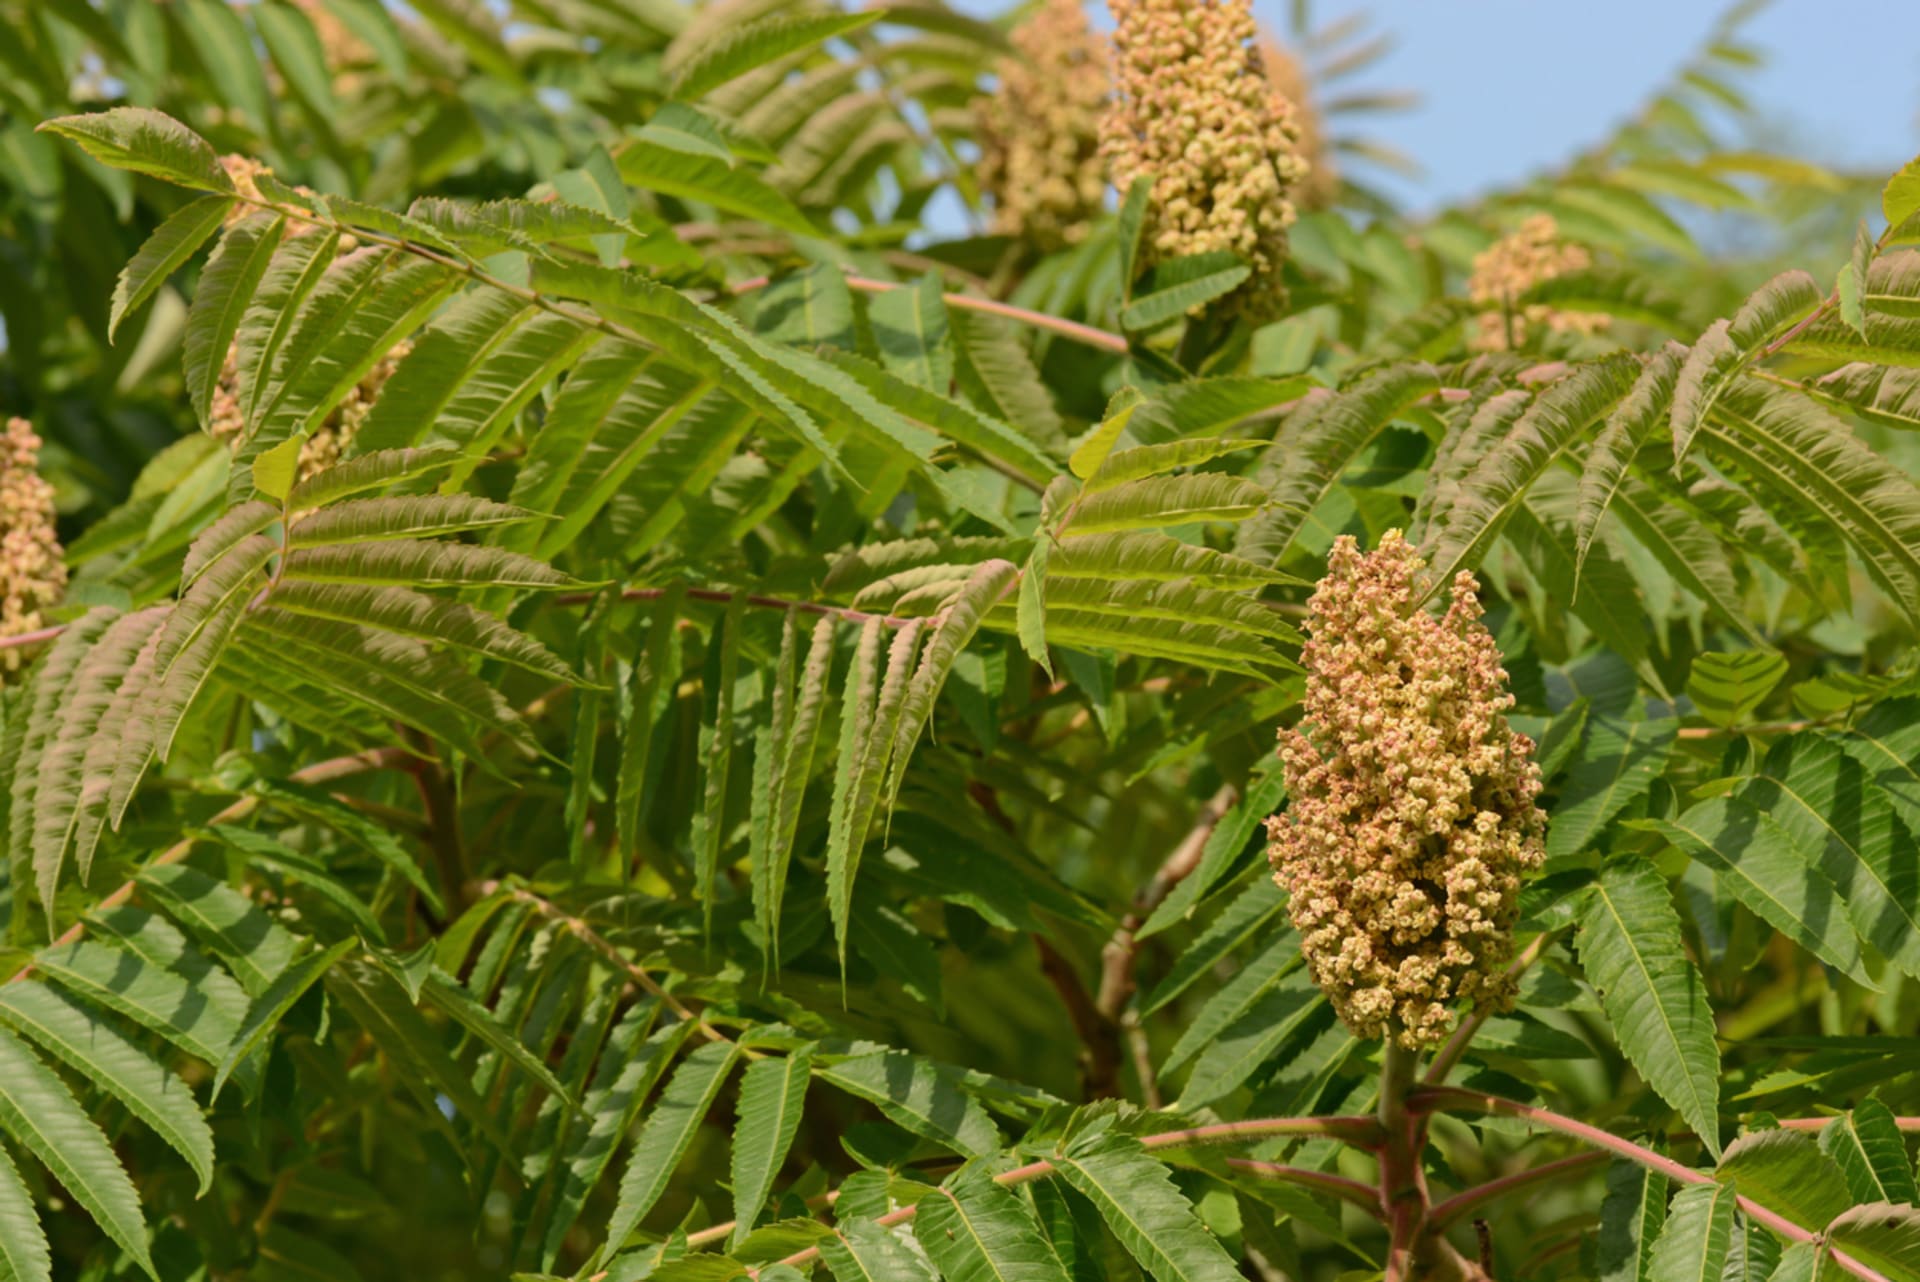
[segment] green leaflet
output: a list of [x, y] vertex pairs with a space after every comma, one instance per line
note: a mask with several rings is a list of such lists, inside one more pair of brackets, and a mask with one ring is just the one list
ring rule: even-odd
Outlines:
[[926, 723], [931, 719], [934, 703], [962, 649], [973, 639], [988, 609], [1003, 597], [1019, 572], [1008, 560], [990, 560], [980, 566], [941, 611], [904, 695], [890, 749], [883, 794], [885, 812], [890, 816], [912, 752]]
[[1631, 1161], [1617, 1160], [1608, 1167], [1605, 1193], [1601, 1206], [1595, 1256], [1596, 1282], [1650, 1282], [1650, 1255], [1667, 1216], [1667, 1177]]
[[978, 1103], [955, 1084], [948, 1073], [931, 1062], [903, 1051], [879, 1050], [817, 1066], [814, 1071], [822, 1081], [875, 1105], [887, 1118], [908, 1131], [967, 1156], [984, 1157], [997, 1151], [1002, 1140], [995, 1125]]
[[1917, 1199], [1913, 1168], [1906, 1151], [1905, 1140], [1891, 1111], [1879, 1100], [1869, 1097], [1849, 1112], [1835, 1118], [1819, 1132], [1818, 1147], [1835, 1161], [1845, 1178], [1854, 1203], [1914, 1203]]
[[0, 1129], [47, 1167], [100, 1228], [150, 1277], [158, 1278], [148, 1251], [146, 1226], [141, 1211], [138, 1193], [111, 1147], [58, 1077], [11, 1034], [0, 1030]]
[[868, 305], [869, 321], [884, 364], [899, 378], [944, 398], [954, 376], [955, 358], [949, 342], [948, 316], [938, 275], [929, 273], [913, 285], [878, 294]]
[[[1255, 1008], [1301, 966], [1298, 937], [1291, 929], [1282, 929], [1275, 939], [1246, 961], [1192, 1016], [1159, 1067], [1162, 1074], [1174, 1074], [1236, 1025], [1247, 1024], [1250, 1032], [1266, 1026], [1253, 1019]], [[1289, 984], [1278, 1008], [1257, 1013], [1277, 1015], [1282, 1020], [1301, 1013], [1301, 1000], [1310, 986], [1297, 981]], [[1215, 927], [1196, 941], [1195, 950], [1215, 959], [1201, 970], [1201, 974], [1218, 966], [1217, 947], [1230, 936]], [[1156, 1009], [1170, 998], [1162, 992], [1171, 986], [1175, 994], [1190, 981], [1185, 973], [1172, 975], [1150, 995], [1149, 1005]], [[1272, 896], [1252, 901], [1278, 907]], [[1220, 914], [1227, 920], [1241, 900]], [[1271, 918], [1270, 909], [1259, 918], [1263, 923]], [[1258, 879], [1272, 884], [1267, 876]]]
[[1683, 949], [1678, 920], [1664, 880], [1650, 867], [1633, 859], [1608, 864], [1579, 903], [1576, 947], [1589, 980], [1598, 991], [1621, 1048], [1654, 1090], [1675, 1108], [1713, 1154], [1718, 1157], [1719, 1055], [1702, 979]]
[[1236, 537], [1234, 553], [1264, 566], [1278, 566], [1315, 508], [1333, 488], [1343, 472], [1399, 413], [1438, 387], [1437, 373], [1428, 365], [1393, 366], [1370, 375], [1359, 384], [1289, 416], [1270, 450], [1261, 459], [1259, 480], [1272, 487], [1269, 504], [1260, 516], [1242, 526]]
[[879, 16], [878, 12], [849, 14], [775, 14], [732, 28], [718, 39], [699, 45], [689, 56], [676, 60], [677, 43], [667, 56], [672, 75], [671, 91], [676, 98], [694, 99], [760, 66], [869, 25]]
[[500, 1121], [480, 1098], [467, 1074], [452, 1057], [443, 1042], [439, 1031], [418, 1012], [405, 990], [385, 970], [364, 962], [333, 965], [324, 978], [328, 994], [335, 998], [387, 1058], [393, 1069], [419, 1100], [421, 1108], [437, 1126], [442, 1120], [438, 1096], [444, 1096], [451, 1104], [454, 1117], [466, 1121], [502, 1151], [512, 1147]]
[[[1913, 1207], [1876, 1203], [1849, 1209], [1827, 1226], [1825, 1237], [1828, 1245], [1875, 1270], [1893, 1282], [1916, 1282], [1920, 1277], [1920, 1212]], [[1821, 1269], [1821, 1276], [1827, 1276], [1828, 1266]]]
[[616, 786], [615, 837], [624, 870], [631, 869], [639, 837], [644, 792], [649, 776], [652, 742], [659, 725], [670, 706], [681, 663], [681, 644], [677, 627], [684, 598], [684, 584], [670, 586], [653, 612], [646, 639], [622, 698], [620, 725], [621, 757]]
[[220, 194], [231, 193], [234, 188], [211, 145], [185, 126], [158, 111], [137, 107], [120, 107], [97, 113], [62, 117], [41, 123], [37, 128], [69, 138], [97, 160], [112, 167], [143, 173], [186, 187]]
[[1813, 401], [1787, 393], [1748, 376], [1732, 383], [1719, 399], [1709, 422], [1701, 429], [1712, 457], [1730, 459], [1738, 468], [1831, 522], [1860, 556], [1865, 567], [1893, 604], [1920, 621], [1920, 488], [1909, 475], [1855, 438], [1842, 423]]
[[736, 1250], [749, 1235], [799, 1129], [812, 1065], [812, 1047], [803, 1046], [781, 1057], [762, 1059], [750, 1064], [742, 1076], [736, 1129], [733, 1141], [731, 1173], [734, 1191], [735, 1227], [730, 1241]]
[[400, 539], [430, 538], [453, 533], [514, 525], [536, 520], [537, 513], [475, 496], [461, 494], [349, 499], [304, 515], [289, 525], [286, 544], [292, 548], [364, 543]]
[[213, 1180], [214, 1138], [188, 1083], [154, 1061], [139, 1043], [77, 1001], [40, 982], [31, 980], [0, 987], [0, 1021], [121, 1102], [186, 1160], [199, 1179], [202, 1194]]
[[268, 1036], [302, 996], [336, 964], [356, 948], [358, 941], [348, 939], [302, 957], [285, 967], [265, 990], [257, 996], [233, 1038], [229, 1049], [217, 1066], [211, 1095], [216, 1101], [224, 1083], [243, 1060]]
[[149, 868], [138, 876], [141, 892], [224, 961], [250, 995], [257, 996], [267, 989], [293, 959], [297, 938], [269, 916], [247, 896], [193, 868], [176, 864]]
[[898, 629], [889, 648], [884, 681], [878, 668], [882, 622], [874, 617], [865, 624], [841, 702], [842, 728], [826, 859], [829, 910], [832, 914], [843, 976], [854, 886], [859, 864], [881, 793], [889, 749], [898, 726], [921, 625], [917, 619]]
[[0, 1146], [0, 1278], [8, 1282], [52, 1282], [50, 1250], [33, 1205], [32, 1194], [25, 1185], [4, 1146]]
[[1801, 1132], [1775, 1129], [1749, 1133], [1729, 1144], [1716, 1167], [1715, 1179], [1738, 1190], [1739, 1194], [1813, 1232], [1820, 1231], [1852, 1201], [1843, 1173], [1833, 1158], [1823, 1151], [1814, 1138]]
[[1572, 765], [1551, 816], [1546, 847], [1549, 860], [1569, 859], [1583, 853], [1621, 810], [1644, 793], [1663, 770], [1678, 727], [1674, 720], [1619, 721], [1595, 715], [1588, 720], [1586, 742]]
[[1143, 1150], [1135, 1139], [1107, 1134], [1052, 1158], [1062, 1180], [1094, 1203], [1113, 1234], [1141, 1266], [1159, 1282], [1232, 1282], [1240, 1273], [1216, 1239], [1202, 1225], [1188, 1201], [1171, 1182], [1166, 1166]]
[[1857, 944], [1834, 887], [1817, 865], [1807, 861], [1783, 828], [1745, 802], [1730, 798], [1714, 798], [1696, 805], [1673, 820], [1639, 821], [1717, 872], [1721, 885], [1769, 924], [1830, 965], [1869, 988], [1875, 987], [1863, 970]]
[[935, 1275], [919, 1255], [889, 1229], [870, 1220], [854, 1220], [820, 1243], [820, 1252], [836, 1282], [935, 1282]]
[[1444, 514], [1444, 522], [1429, 539], [1430, 595], [1451, 583], [1458, 570], [1475, 568], [1512, 513], [1525, 500], [1529, 487], [1597, 420], [1606, 415], [1634, 389], [1639, 365], [1628, 358], [1615, 358], [1582, 367], [1550, 386], [1522, 413], [1505, 436], [1474, 464], [1461, 483], [1458, 498]]
[[1845, 901], [1848, 915], [1860, 938], [1909, 975], [1920, 969], [1920, 849], [1895, 813], [1888, 794], [1876, 785], [1865, 767], [1833, 740], [1805, 734], [1783, 738], [1770, 749], [1756, 776], [1742, 784], [1734, 796], [1766, 814], [1786, 832], [1809, 864], [1819, 867]]
[[1686, 349], [1676, 343], [1669, 343], [1652, 357], [1624, 399], [1613, 410], [1591, 444], [1582, 467], [1576, 525], [1577, 561], [1583, 566], [1588, 548], [1599, 530], [1601, 520], [1626, 477], [1630, 465], [1665, 418]]
[[655, 1084], [662, 1078], [694, 1026], [687, 1021], [675, 1022], [647, 1037], [653, 1014], [652, 1006], [644, 1003], [631, 1008], [611, 1034], [580, 1108], [581, 1123], [571, 1133], [566, 1147], [554, 1159], [561, 1176], [541, 1246], [541, 1259], [548, 1268], [577, 1219], [584, 1201], [612, 1161], [617, 1145], [632, 1127]]
[[607, 1236], [609, 1250], [621, 1247], [663, 1194], [677, 1166], [739, 1057], [739, 1048], [731, 1042], [711, 1042], [692, 1050], [675, 1072], [641, 1132], [623, 1176]]
[[1191, 1074], [1180, 1095], [1179, 1106], [1184, 1110], [1197, 1109], [1217, 1101], [1243, 1086], [1306, 1024], [1328, 1008], [1322, 995], [1302, 975], [1291, 982], [1280, 982], [1260, 993], [1245, 1013], [1226, 1026], [1196, 1054]]
[[193, 200], [170, 215], [152, 234], [122, 272], [116, 285], [108, 322], [108, 335], [110, 342], [125, 317], [147, 300], [217, 229], [233, 202], [224, 196], [212, 195]]
[[717, 642], [717, 657], [709, 662], [708, 672], [715, 678], [708, 692], [713, 714], [702, 735], [701, 756], [705, 769], [704, 800], [696, 819], [693, 836], [696, 858], [695, 876], [702, 904], [703, 938], [711, 939], [713, 908], [722, 847], [727, 837], [725, 810], [734, 744], [734, 699], [738, 677], [740, 638], [746, 602], [738, 593], [731, 598]]
[[1720, 1277], [1727, 1257], [1735, 1218], [1735, 1193], [1730, 1187], [1719, 1185], [1691, 1185], [1678, 1192], [1651, 1254], [1648, 1273], [1649, 1282], [1699, 1282]]
[[1053, 1247], [1043, 1235], [1032, 1208], [1016, 1193], [992, 1181], [978, 1167], [968, 1167], [939, 1190], [922, 1197], [913, 1225], [916, 1239], [944, 1278], [952, 1282], [1067, 1282], [1067, 1275]]
[[52, 983], [149, 1028], [208, 1064], [221, 1064], [233, 1042], [245, 1010], [245, 997], [236, 989], [230, 998], [120, 947], [84, 939], [44, 950], [35, 957], [35, 968]]
[[1778, 274], [1747, 299], [1730, 320], [1716, 321], [1695, 344], [1681, 369], [1675, 387], [1670, 418], [1676, 469], [1685, 458], [1698, 432], [1703, 428], [1722, 397], [1764, 346], [1811, 313], [1823, 301], [1819, 288], [1806, 272], [1795, 270]]

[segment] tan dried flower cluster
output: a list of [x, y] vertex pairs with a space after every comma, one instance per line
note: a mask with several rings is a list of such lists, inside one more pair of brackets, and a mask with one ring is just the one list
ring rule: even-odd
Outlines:
[[1286, 812], [1268, 821], [1275, 878], [1291, 892], [1290, 909], [1310, 971], [1349, 1028], [1362, 1037], [1393, 1035], [1410, 1049], [1437, 1044], [1453, 1025], [1457, 1003], [1502, 1009], [1511, 1004], [1513, 983], [1505, 976], [1522, 877], [1543, 862], [1544, 815], [1534, 803], [1541, 786], [1530, 739], [1509, 729], [1504, 712], [1514, 703], [1470, 573], [1455, 577], [1451, 607], [1439, 618], [1416, 608], [1425, 564], [1396, 530], [1363, 555], [1350, 536], [1338, 539], [1311, 602], [1310, 637], [1301, 656], [1308, 671], [1302, 728], [1281, 733], [1290, 802]]
[[993, 230], [1048, 252], [1081, 241], [1101, 209], [1106, 183], [1099, 138], [1101, 111], [1110, 86], [1103, 43], [1089, 27], [1081, 0], [1048, 0], [1011, 34], [1016, 55], [999, 64], [997, 91], [974, 104], [982, 152], [978, 173], [982, 189], [994, 202]]
[[[297, 466], [297, 477], [302, 480], [337, 463], [362, 426], [385, 385], [413, 345], [403, 340], [387, 352], [352, 389], [303, 444]], [[230, 346], [217, 383], [210, 398], [208, 431], [215, 439], [236, 446], [246, 430], [245, 416], [238, 397], [237, 343]]]
[[334, 73], [334, 85], [337, 92], [348, 94], [359, 86], [359, 76], [344, 73], [346, 69], [365, 65], [373, 61], [375, 56], [371, 48], [336, 15], [324, 0], [293, 0], [294, 6], [306, 16], [318, 36], [326, 66]]
[[[271, 175], [272, 170], [262, 162], [239, 154], [225, 154], [218, 159], [235, 188], [241, 195], [257, 201], [263, 199], [256, 181], [261, 174]], [[231, 227], [257, 211], [256, 206], [236, 201], [229, 208], [224, 218], [225, 225]]]
[[1250, 0], [1109, 0], [1115, 20], [1115, 86], [1101, 125], [1101, 146], [1114, 184], [1123, 194], [1143, 176], [1152, 182], [1149, 220], [1143, 241], [1142, 266], [1167, 258], [1224, 250], [1237, 254], [1253, 268], [1250, 278], [1225, 304], [1256, 321], [1277, 314], [1285, 301], [1280, 271], [1287, 252], [1286, 230], [1296, 216], [1291, 194], [1306, 176], [1294, 107], [1262, 73]]
[[1297, 153], [1307, 166], [1306, 173], [1296, 186], [1294, 200], [1299, 209], [1309, 212], [1332, 207], [1339, 190], [1339, 176], [1306, 68], [1287, 46], [1270, 34], [1261, 42], [1260, 53], [1263, 70], [1268, 79], [1293, 108], [1298, 135]]
[[1591, 267], [1591, 254], [1581, 245], [1560, 241], [1557, 223], [1551, 215], [1539, 214], [1528, 217], [1517, 230], [1476, 256], [1468, 287], [1470, 299], [1480, 309], [1473, 346], [1480, 351], [1505, 351], [1524, 346], [1532, 332], [1541, 327], [1553, 332], [1592, 334], [1607, 328], [1610, 318], [1605, 315], [1562, 311], [1541, 303], [1523, 305], [1518, 301], [1530, 290], [1546, 281]]
[[[26, 419], [10, 417], [0, 441], [0, 594], [0, 637], [19, 636], [45, 627], [44, 611], [60, 603], [67, 581], [67, 571], [55, 529], [54, 489], [37, 471], [42, 442]], [[20, 669], [27, 652], [17, 649], [0, 650], [0, 662], [8, 673]]]

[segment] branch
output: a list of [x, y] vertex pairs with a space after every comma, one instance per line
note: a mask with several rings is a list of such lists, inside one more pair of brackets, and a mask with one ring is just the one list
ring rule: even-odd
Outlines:
[[[1408, 1103], [1415, 1112], [1428, 1113], [1453, 1108], [1515, 1118], [1564, 1134], [1659, 1172], [1679, 1182], [1689, 1184], [1717, 1184], [1712, 1175], [1692, 1169], [1667, 1156], [1598, 1128], [1552, 1111], [1460, 1087], [1430, 1086], [1415, 1092]], [[1786, 1240], [1797, 1243], [1822, 1241], [1821, 1235], [1809, 1231], [1751, 1199], [1736, 1193], [1736, 1203], [1750, 1218]], [[1827, 1243], [1828, 1258], [1863, 1282], [1891, 1282], [1882, 1274]]]
[[1434, 1205], [1430, 1212], [1430, 1222], [1436, 1231], [1444, 1231], [1451, 1223], [1479, 1205], [1531, 1184], [1596, 1165], [1607, 1160], [1605, 1152], [1584, 1152], [1492, 1180], [1454, 1195]]
[[[947, 293], [942, 296], [947, 306], [960, 310], [994, 315], [1032, 327], [1052, 332], [1089, 346], [1122, 355], [1130, 351], [1126, 337], [1087, 325], [993, 300], [965, 294]], [[867, 293], [885, 293], [906, 287], [898, 283], [850, 275], [844, 279], [850, 289]], [[736, 295], [763, 288], [770, 283], [770, 277], [762, 276], [739, 282], [730, 291]]]
[[1138, 951], [1135, 933], [1175, 888], [1197, 870], [1211, 834], [1238, 799], [1238, 789], [1225, 784], [1205, 804], [1190, 831], [1158, 867], [1149, 881], [1135, 895], [1130, 910], [1102, 950], [1102, 968], [1098, 996], [1092, 1004], [1110, 1039], [1116, 1040], [1124, 1033], [1132, 1043], [1143, 1095], [1151, 1106], [1156, 1106], [1157, 1087], [1151, 1075], [1150, 1056], [1144, 1052], [1144, 1034], [1137, 1021], [1127, 1024], [1122, 1017], [1135, 990], [1134, 968]]
[[[375, 769], [394, 767], [406, 768], [414, 755], [402, 748], [381, 748], [322, 761], [290, 775], [292, 781], [307, 784], [318, 784]], [[263, 803], [260, 796], [243, 796], [207, 819], [202, 827], [232, 823], [249, 815]], [[179, 863], [191, 853], [196, 840], [189, 836], [170, 846], [146, 865], [147, 869]], [[94, 913], [113, 908], [131, 900], [136, 888], [137, 879], [129, 879], [92, 906]], [[47, 946], [54, 947], [78, 941], [86, 931], [86, 918], [76, 921]], [[11, 983], [27, 979], [35, 968], [30, 959], [4, 982]]]
[[[732, 1041], [729, 1037], [670, 993], [641, 966], [621, 952], [617, 946], [600, 934], [584, 919], [569, 913], [545, 898], [523, 887], [515, 886], [507, 888], [510, 895], [532, 907], [535, 912], [563, 926], [583, 942], [599, 953], [643, 990], [657, 999], [678, 1017], [693, 1024], [710, 1041]], [[760, 1053], [742, 1048], [742, 1053], [751, 1058], [761, 1058]], [[499, 888], [498, 883], [480, 888], [484, 893]]]
[[1414, 1282], [1423, 1276], [1425, 1248], [1429, 1240], [1426, 1228], [1428, 1201], [1422, 1156], [1425, 1145], [1425, 1117], [1408, 1106], [1417, 1067], [1416, 1053], [1400, 1044], [1395, 1029], [1389, 1029], [1384, 1043], [1378, 1102], [1378, 1119], [1382, 1136], [1379, 1171], [1379, 1199], [1388, 1219], [1389, 1241], [1383, 1282]]
[[1384, 1219], [1377, 1189], [1355, 1180], [1325, 1172], [1267, 1161], [1229, 1157], [1224, 1163], [1230, 1168], [1273, 1181], [1297, 1185], [1327, 1194], [1361, 1208], [1376, 1220]]
[[[1255, 1140], [1277, 1136], [1312, 1136], [1338, 1139], [1364, 1147], [1373, 1147], [1377, 1140], [1377, 1128], [1373, 1118], [1349, 1116], [1269, 1119], [1252, 1119], [1144, 1136], [1139, 1142], [1149, 1150], [1186, 1147], [1196, 1144]], [[1056, 1168], [1049, 1160], [1039, 1160], [992, 1177], [1003, 1186], [1018, 1185], [1053, 1174]], [[776, 1263], [804, 1270], [820, 1257], [817, 1246], [790, 1255]], [[888, 1227], [911, 1221], [917, 1208], [908, 1206], [877, 1218], [874, 1223]], [[761, 1268], [750, 1268], [747, 1276], [758, 1279]]]
[[1069, 961], [1041, 934], [1032, 935], [1038, 953], [1041, 971], [1060, 997], [1082, 1046], [1080, 1065], [1083, 1091], [1090, 1099], [1118, 1096], [1120, 1052], [1116, 1025], [1099, 1010]]

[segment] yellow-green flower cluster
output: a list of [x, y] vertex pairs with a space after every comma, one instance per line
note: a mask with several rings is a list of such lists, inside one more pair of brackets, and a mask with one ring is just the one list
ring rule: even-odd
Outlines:
[[[35, 631], [46, 625], [43, 612], [59, 604], [67, 582], [67, 571], [55, 529], [54, 489], [38, 472], [41, 441], [26, 419], [10, 418], [0, 439], [0, 637], [14, 637]], [[0, 662], [9, 673], [20, 668], [25, 651], [8, 649], [0, 652]]]
[[1237, 254], [1252, 268], [1252, 275], [1226, 304], [1254, 320], [1276, 315], [1285, 301], [1280, 271], [1287, 252], [1286, 230], [1296, 216], [1291, 194], [1306, 175], [1294, 108], [1263, 73], [1249, 0], [1109, 0], [1114, 19], [1115, 85], [1102, 125], [1102, 148], [1114, 185], [1124, 194], [1142, 177], [1151, 182], [1150, 212], [1143, 240], [1142, 267], [1163, 259], [1223, 250]]
[[1562, 241], [1554, 217], [1540, 213], [1527, 218], [1518, 229], [1476, 256], [1467, 289], [1472, 303], [1481, 310], [1472, 346], [1481, 351], [1505, 351], [1523, 347], [1537, 330], [1591, 334], [1607, 328], [1610, 318], [1602, 314], [1563, 311], [1542, 303], [1523, 304], [1519, 301], [1533, 288], [1549, 280], [1590, 267], [1593, 259], [1585, 246]]
[[1543, 863], [1544, 816], [1534, 802], [1541, 786], [1530, 739], [1511, 730], [1504, 713], [1514, 703], [1470, 573], [1456, 576], [1450, 608], [1437, 617], [1414, 607], [1423, 587], [1425, 564], [1396, 530], [1363, 555], [1349, 536], [1338, 539], [1311, 603], [1303, 725], [1280, 736], [1290, 804], [1268, 822], [1275, 878], [1290, 891], [1290, 910], [1312, 975], [1350, 1029], [1362, 1037], [1392, 1036], [1411, 1049], [1439, 1043], [1451, 1029], [1460, 1003], [1501, 1010], [1511, 1003], [1512, 985], [1505, 975], [1522, 878]]
[[1015, 54], [1000, 63], [996, 91], [975, 104], [982, 153], [978, 173], [982, 189], [994, 201], [993, 230], [1048, 252], [1081, 241], [1101, 207], [1107, 183], [1099, 151], [1100, 116], [1109, 85], [1104, 44], [1090, 29], [1080, 0], [1048, 0], [1011, 34]]

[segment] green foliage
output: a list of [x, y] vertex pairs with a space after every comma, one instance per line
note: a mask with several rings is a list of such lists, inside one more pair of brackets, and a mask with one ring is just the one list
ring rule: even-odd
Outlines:
[[[856, 12], [769, 3], [0, 3], [2, 380], [48, 440], [72, 582], [51, 636], [0, 639], [20, 664], [0, 691], [6, 973], [0, 987], [0, 1278], [463, 1277], [956, 1279], [1482, 1278], [1476, 1217], [1499, 1278], [1920, 1278], [1912, 1028], [1920, 1010], [1920, 481], [1920, 264], [1914, 171], [1853, 177], [1721, 145], [1714, 113], [1744, 114], [1738, 15], [1620, 132], [1530, 185], [1416, 219], [1367, 189], [1367, 143], [1339, 131], [1377, 98], [1324, 97], [1343, 180], [1292, 229], [1291, 314], [1257, 331], [1215, 307], [1250, 271], [1221, 253], [1137, 267], [1148, 185], [1057, 254], [952, 228], [934, 199], [979, 215], [971, 106], [1008, 46], [1003, 30], [935, 4]], [[1446, 583], [1473, 573], [1544, 779], [1548, 864], [1523, 896], [1513, 1013], [1463, 1012], [1456, 1040], [1419, 1070], [1350, 1036], [1312, 985], [1261, 851], [1264, 820], [1287, 803], [1273, 732], [1298, 718], [1304, 607], [1334, 539], [1406, 529]], [[1488, 335], [1466, 285], [1478, 252], [1536, 212], [1592, 251], [1592, 267], [1533, 284], [1513, 304], [1600, 322]], [[1782, 248], [1735, 258], [1703, 234], [1707, 212]], [[1296, 32], [1316, 79], [1366, 56]], [[1577, 1143], [1617, 1158], [1544, 1166]]]

